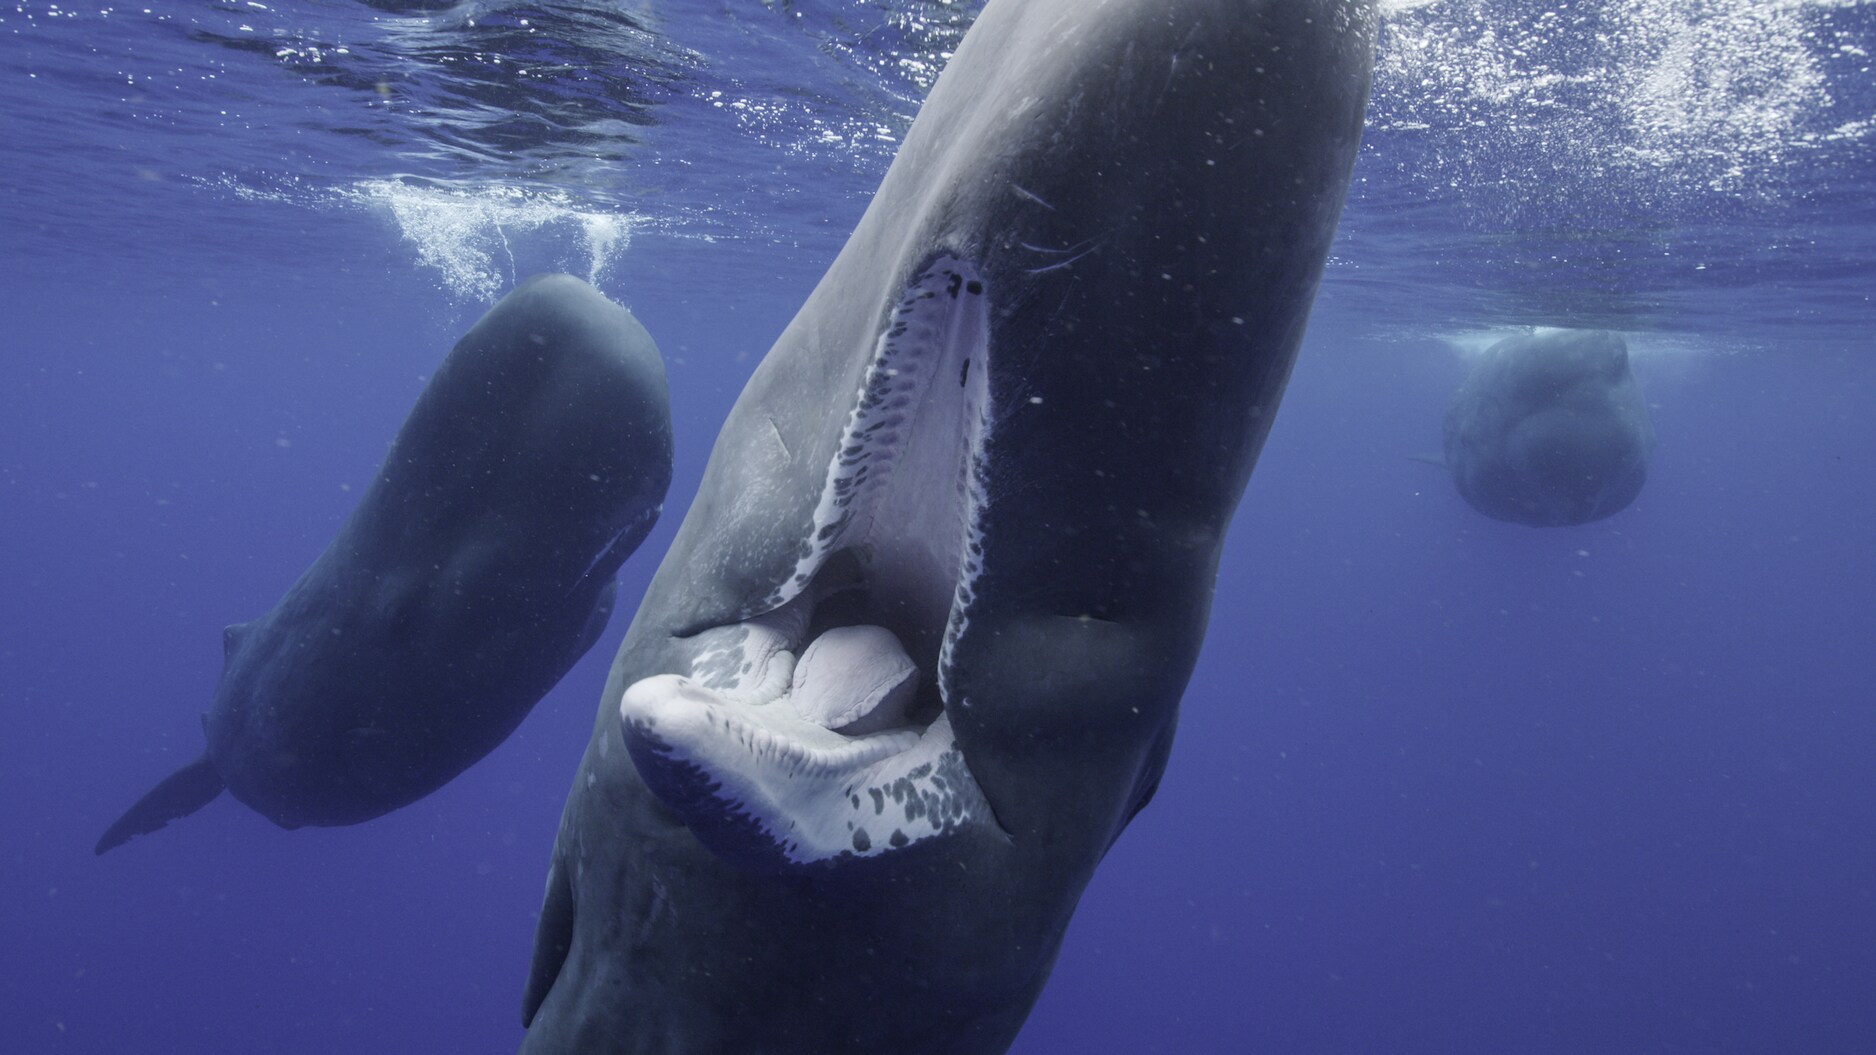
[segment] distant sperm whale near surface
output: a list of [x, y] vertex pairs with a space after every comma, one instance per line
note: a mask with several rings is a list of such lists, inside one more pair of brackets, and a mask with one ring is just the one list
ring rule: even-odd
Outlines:
[[1558, 329], [1508, 337], [1490, 346], [1479, 358], [1449, 406], [1444, 429], [1444, 460], [1462, 497], [1477, 510], [1497, 519], [1535, 526], [1572, 526], [1608, 517], [1631, 504], [1643, 488], [1655, 437], [1646, 402], [1630, 366], [1627, 344], [1617, 332]]
[[1080, 895], [1109, 846], [1153, 794], [1169, 753], [1179, 702], [1203, 637], [1223, 539], [1291, 370], [1356, 158], [1377, 25], [1372, 4], [1337, 0], [990, 0], [927, 98], [859, 227], [755, 372], [719, 435], [699, 491], [619, 651], [561, 821], [523, 1004], [526, 1055], [992, 1055], [1006, 1050], [1041, 990]]
[[528, 279], [489, 310], [450, 352], [423, 390], [364, 496], [333, 541], [266, 616], [226, 629], [224, 669], [203, 724], [207, 742], [203, 755], [160, 783], [106, 831], [95, 848], [99, 854], [204, 806], [223, 790], [283, 827], [356, 824], [402, 807], [437, 789], [499, 745], [602, 632], [613, 607], [617, 570], [656, 522], [671, 475], [672, 441], [665, 375], [656, 346], [631, 314], [577, 278], [549, 274]]

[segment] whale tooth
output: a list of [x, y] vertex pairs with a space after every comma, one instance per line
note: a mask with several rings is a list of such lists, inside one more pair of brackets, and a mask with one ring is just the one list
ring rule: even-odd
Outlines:
[[903, 725], [918, 685], [918, 670], [895, 635], [884, 627], [867, 625], [831, 628], [820, 635], [803, 651], [794, 665], [788, 699], [796, 714], [806, 721], [850, 735], [861, 735]]

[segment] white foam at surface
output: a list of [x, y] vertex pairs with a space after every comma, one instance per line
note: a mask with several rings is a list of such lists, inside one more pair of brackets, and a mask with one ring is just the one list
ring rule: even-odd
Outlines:
[[1550, 7], [1504, 0], [1383, 0], [1385, 19], [1370, 119], [1378, 131], [1438, 137], [1424, 177], [1452, 188], [1474, 183], [1576, 184], [1568, 190], [1641, 193], [1656, 201], [1718, 194], [1744, 198], [1777, 198], [1795, 153], [1869, 133], [1872, 115], [1835, 116], [1825, 61], [1844, 46], [1823, 24], [1830, 9], [1862, 6], [1870, 0], [1607, 0]]
[[262, 189], [225, 175], [219, 179], [198, 181], [204, 186], [249, 201], [274, 202], [302, 208], [352, 207], [385, 212], [415, 253], [417, 264], [434, 270], [445, 289], [463, 299], [490, 303], [525, 276], [549, 270], [580, 274], [590, 283], [598, 286], [606, 271], [628, 250], [633, 232], [649, 221], [639, 214], [610, 212], [583, 205], [564, 192], [525, 189], [502, 183], [460, 188], [413, 184], [395, 180], [368, 180], [337, 188], [311, 188], [291, 178]]
[[1714, 190], [1735, 190], [1753, 178], [1756, 169], [1782, 162], [1785, 148], [1803, 135], [1806, 118], [1829, 107], [1831, 101], [1821, 66], [1812, 48], [1805, 3], [1728, 0], [1640, 0], [1625, 9], [1624, 33], [1633, 41], [1634, 62], [1623, 74], [1622, 106], [1639, 151], [1650, 164], [1665, 168], [1683, 166], [1696, 168]]
[[573, 235], [577, 250], [583, 254], [587, 281], [597, 285], [605, 269], [628, 247], [635, 217], [581, 209], [568, 195], [498, 185], [472, 190], [442, 189], [382, 180], [360, 183], [347, 192], [361, 202], [387, 208], [404, 238], [417, 250], [419, 263], [435, 270], [452, 293], [470, 299], [490, 301], [519, 278], [510, 235], [565, 229]]

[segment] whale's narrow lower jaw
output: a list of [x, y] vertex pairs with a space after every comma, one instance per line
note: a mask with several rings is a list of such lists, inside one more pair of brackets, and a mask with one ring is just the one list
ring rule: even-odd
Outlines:
[[749, 617], [692, 634], [690, 669], [642, 679], [627, 688], [619, 705], [626, 744], [645, 784], [713, 851], [738, 865], [761, 870], [782, 870], [887, 853], [994, 818], [960, 751], [947, 716], [950, 649], [968, 621], [980, 561], [985, 443], [989, 430], [987, 343], [990, 293], [972, 264], [948, 254], [935, 259], [911, 281], [880, 334], [793, 570], [768, 596], [751, 600]]

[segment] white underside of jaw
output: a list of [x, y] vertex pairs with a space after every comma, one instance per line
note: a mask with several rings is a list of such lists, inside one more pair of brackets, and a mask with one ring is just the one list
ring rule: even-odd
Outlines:
[[[700, 838], [728, 857], [775, 856], [794, 864], [883, 854], [972, 822], [992, 820], [943, 713], [921, 729], [907, 718], [922, 673], [891, 631], [879, 626], [834, 626], [808, 642], [817, 573], [841, 549], [864, 555], [866, 589], [903, 601], [928, 633], [940, 700], [948, 702], [947, 671], [951, 646], [965, 626], [981, 564], [982, 454], [989, 429], [987, 370], [988, 298], [973, 266], [943, 255], [911, 283], [889, 320], [838, 446], [796, 569], [758, 608], [763, 614], [698, 634], [689, 673], [651, 677], [628, 687], [620, 703], [625, 732], [646, 783], [681, 814]], [[667, 790], [708, 788], [702, 803], [694, 793]], [[753, 830], [767, 846], [746, 846]]]
[[[804, 864], [847, 856], [875, 856], [988, 816], [986, 807], [958, 752], [947, 716], [942, 715], [922, 730], [910, 726], [857, 736], [843, 735], [797, 717], [784, 703], [755, 706], [727, 701], [681, 676], [665, 675], [636, 682], [626, 692], [621, 707], [629, 735], [663, 746], [666, 764], [691, 768], [712, 781], [711, 794], [727, 820], [752, 823], [784, 862]], [[692, 824], [705, 842], [735, 858], [751, 856], [748, 848], [715, 846], [718, 839], [744, 839], [743, 830], [732, 823], [717, 832]]]

